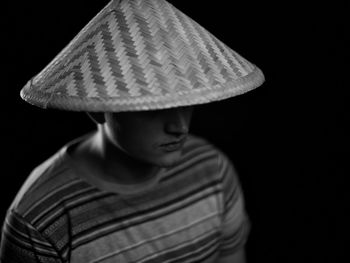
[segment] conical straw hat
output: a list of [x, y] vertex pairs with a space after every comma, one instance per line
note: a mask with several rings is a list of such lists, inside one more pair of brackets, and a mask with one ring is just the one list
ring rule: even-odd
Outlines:
[[43, 108], [53, 108], [76, 111], [99, 111], [108, 112], [151, 110], [207, 103], [228, 98], [244, 93], [257, 87], [263, 83], [264, 77], [260, 69], [235, 52], [186, 15], [164, 0], [115, 0], [106, 5], [54, 59], [37, 75], [29, 81], [21, 91], [21, 96], [25, 101]]

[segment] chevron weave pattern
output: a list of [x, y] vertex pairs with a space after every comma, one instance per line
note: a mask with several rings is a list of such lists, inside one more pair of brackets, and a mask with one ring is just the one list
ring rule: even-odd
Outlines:
[[257, 87], [263, 83], [264, 77], [260, 69], [240, 56], [187, 16], [164, 0], [114, 0], [101, 10], [55, 58], [48, 66], [26, 84], [21, 91], [22, 98], [30, 103], [43, 108], [49, 107], [77, 111], [130, 111], [159, 109], [206, 103], [238, 95]]

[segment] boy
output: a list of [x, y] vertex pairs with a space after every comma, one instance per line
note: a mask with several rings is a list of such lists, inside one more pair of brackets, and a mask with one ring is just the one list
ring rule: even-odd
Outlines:
[[222, 43], [185, 15], [164, 0], [127, 0], [110, 2], [44, 70], [31, 80], [21, 91], [22, 98], [36, 106], [87, 112], [97, 126], [97, 130], [65, 145], [61, 150], [33, 171], [17, 195], [9, 210], [4, 224], [0, 258], [2, 262], [210, 262], [245, 262], [244, 247], [249, 231], [249, 221], [245, 212], [243, 196], [236, 173], [226, 156], [205, 140], [189, 135], [189, 129], [194, 105], [225, 99], [248, 91], [262, 84], [264, 78], [261, 71]]

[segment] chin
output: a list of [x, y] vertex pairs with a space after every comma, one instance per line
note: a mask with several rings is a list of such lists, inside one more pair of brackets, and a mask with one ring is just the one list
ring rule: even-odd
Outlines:
[[175, 166], [180, 163], [181, 159], [181, 153], [173, 152], [175, 153], [168, 154], [159, 158], [155, 159], [152, 163], [160, 167], [165, 168], [170, 168], [174, 166]]

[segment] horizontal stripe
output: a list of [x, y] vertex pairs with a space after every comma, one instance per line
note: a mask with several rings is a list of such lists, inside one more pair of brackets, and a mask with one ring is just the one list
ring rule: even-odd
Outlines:
[[76, 189], [81, 189], [82, 183], [82, 181], [78, 179], [74, 179], [76, 180], [69, 181], [58, 187], [54, 190], [49, 192], [46, 192], [44, 196], [37, 202], [32, 204], [32, 206], [22, 215], [25, 217], [29, 219], [29, 220], [33, 220], [35, 215], [36, 215], [41, 212], [42, 208], [52, 204], [56, 202], [58, 197], [60, 197], [68, 195], [72, 192], [76, 192]]
[[[184, 198], [187, 198], [187, 196], [195, 195], [196, 193], [208, 187], [212, 187], [217, 188], [216, 184], [218, 183], [212, 181], [213, 185], [207, 184], [209, 185], [204, 185], [202, 188], [196, 189], [192, 192], [186, 193], [186, 196], [180, 197], [179, 198], [175, 200], [171, 200], [171, 202], [163, 204], [162, 205], [162, 206], [152, 208], [152, 210], [142, 210], [138, 212], [139, 214], [140, 212], [142, 217], [143, 216], [142, 214], [151, 212], [153, 210], [159, 210], [163, 207], [170, 207], [173, 202], [183, 202]], [[87, 216], [89, 216], [89, 210], [87, 210], [87, 211], [86, 217], [84, 214], [80, 213], [79, 214], [79, 215], [85, 222], [87, 220]], [[137, 216], [137, 214], [130, 214], [129, 217], [133, 217]], [[115, 218], [111, 220], [114, 222], [115, 222], [116, 219]], [[125, 220], [127, 218], [121, 218], [121, 220]], [[101, 231], [99, 227], [97, 231]], [[193, 185], [191, 182], [189, 185]], [[91, 210], [94, 207], [90, 207]], [[110, 199], [114, 201], [116, 200], [112, 199]], [[199, 187], [200, 187], [200, 185], [196, 186]], [[109, 224], [108, 222], [105, 224]], [[74, 207], [70, 208], [73, 209]], [[53, 224], [54, 222], [50, 223]], [[78, 221], [76, 220], [75, 220], [76, 222]]]
[[[45, 225], [51, 224], [55, 221], [55, 216], [58, 217], [62, 216], [64, 210], [68, 211], [75, 208], [85, 205], [85, 202], [88, 203], [96, 200], [91, 197], [84, 200], [84, 193], [87, 195], [94, 191], [92, 189], [88, 189], [81, 191], [82, 199], [74, 200], [79, 196], [80, 196], [79, 192], [70, 194], [71, 195], [65, 195], [66, 192], [69, 192], [75, 189], [67, 189], [60, 189], [64, 192], [57, 193], [57, 196], [65, 196], [64, 199], [59, 202], [55, 203], [40, 214], [35, 218], [33, 224], [40, 224], [37, 228], [42, 229], [46, 226]], [[172, 189], [176, 194], [178, 188], [184, 188], [182, 187], [177, 187], [173, 184], [168, 187], [171, 189], [163, 189], [167, 192]], [[47, 214], [51, 214], [52, 217], [43, 219]], [[201, 158], [194, 160], [198, 161], [204, 161], [201, 156]], [[59, 211], [52, 212], [52, 209], [59, 209]], [[98, 198], [102, 200], [104, 196], [103, 195]], [[188, 163], [194, 165], [199, 163]], [[192, 185], [189, 181], [187, 185]], [[61, 204], [65, 203], [64, 204], [64, 209]], [[46, 207], [43, 203], [42, 206]], [[38, 203], [37, 206], [41, 205]], [[72, 204], [72, 200], [74, 201]]]
[[33, 220], [33, 224], [35, 224], [38, 229], [43, 229], [54, 222], [56, 219], [61, 217], [65, 213], [69, 213], [69, 210], [74, 209], [74, 208], [94, 201], [101, 200], [111, 195], [109, 194], [98, 192], [94, 189], [83, 189], [82, 191], [76, 192], [66, 196], [53, 204], [49, 207], [43, 211]]
[[47, 248], [51, 247], [51, 244], [43, 240], [42, 236], [40, 234], [35, 228], [25, 221], [18, 215], [16, 215], [16, 213], [11, 211], [9, 215], [6, 217], [4, 226], [3, 231], [10, 236], [16, 237], [19, 240], [21, 240], [29, 242], [33, 242], [37, 245], [42, 247]]
[[[203, 193], [205, 198], [208, 193], [205, 191], [215, 191], [216, 187], [216, 182], [210, 182], [214, 185], [209, 184], [202, 186], [198, 185], [202, 188], [195, 189], [191, 192], [186, 193], [186, 195], [178, 197], [177, 199], [169, 201], [168, 203], [164, 203], [157, 207], [153, 207], [146, 209], [141, 209], [135, 212], [131, 213], [127, 210], [125, 211], [127, 216], [123, 216], [123, 211], [115, 210], [118, 214], [118, 218], [113, 217], [111, 220], [114, 224], [119, 221], [123, 221], [140, 216], [142, 218], [144, 218], [144, 214], [153, 213], [151, 212], [156, 211], [163, 212], [160, 210], [164, 207], [168, 209], [172, 208], [173, 209], [179, 209], [179, 206], [172, 207], [172, 203], [180, 203], [186, 206], [187, 202], [195, 202], [196, 200], [201, 198], [201, 192], [204, 191]], [[78, 213], [81, 220], [75, 219], [75, 225], [80, 221], [86, 222], [84, 221], [89, 220], [92, 222], [101, 221], [101, 219], [90, 217], [90, 209], [93, 209], [93, 206], [89, 206], [89, 210], [86, 210], [85, 214], [80, 211], [73, 213]], [[117, 204], [115, 209], [124, 204], [118, 204], [117, 202], [120, 202], [120, 200], [113, 198], [112, 194], [109, 203], [114, 202]], [[69, 211], [65, 211], [72, 215], [72, 209], [79, 208], [79, 207], [71, 207]], [[59, 218], [55, 218], [55, 220], [51, 222], [48, 226], [52, 225]], [[105, 219], [105, 224], [108, 225], [108, 219]], [[96, 214], [101, 218], [104, 214]], [[103, 199], [99, 199], [99, 201], [103, 201]], [[75, 237], [78, 233], [74, 233]], [[100, 232], [100, 229], [96, 230]], [[99, 205], [98, 203], [94, 205]], [[196, 198], [193, 200], [191, 199]]]
[[49, 243], [42, 242], [41, 240], [35, 239], [28, 236], [23, 237], [23, 234], [20, 234], [16, 231], [15, 233], [13, 230], [5, 229], [3, 232], [2, 247], [3, 245], [2, 251], [6, 251], [6, 249], [14, 250], [22, 253], [29, 254], [34, 254], [33, 252], [35, 251], [35, 254], [39, 255], [46, 257], [50, 257], [59, 258], [56, 252]]
[[[162, 241], [162, 240], [172, 236], [176, 236], [176, 234], [183, 232], [190, 231], [190, 228], [192, 228], [208, 220], [218, 215], [216, 213], [212, 213], [203, 218], [197, 219], [199, 220], [194, 220], [187, 224], [172, 230], [163, 234], [157, 235], [153, 237], [134, 244], [125, 248], [110, 254], [97, 259], [92, 262], [100, 262], [108, 258], [117, 256], [119, 254], [128, 253], [131, 255], [136, 253], [139, 257], [141, 252], [148, 252], [147, 249], [143, 249], [142, 246], [149, 243], [157, 243], [157, 241]], [[168, 253], [177, 249], [182, 248], [191, 244], [196, 243], [203, 239], [210, 234], [212, 241], [212, 235], [217, 235], [217, 229], [212, 229], [211, 231], [202, 233], [192, 239], [188, 240], [184, 242], [176, 237], [178, 245], [167, 250], [162, 248], [163, 253]], [[142, 249], [137, 249], [140, 248]]]
[[190, 171], [190, 168], [195, 166], [195, 165], [199, 164], [203, 165], [204, 164], [209, 165], [209, 163], [205, 163], [205, 161], [209, 161], [210, 160], [214, 162], [216, 162], [217, 154], [215, 151], [205, 151], [203, 152], [199, 152], [195, 154], [188, 154], [188, 156], [184, 156], [184, 158], [182, 162], [178, 165], [171, 169], [171, 171], [168, 176], [167, 176], [162, 180], [165, 181], [169, 180], [173, 177], [186, 171]]
[[201, 201], [206, 201], [205, 197], [206, 198], [216, 198], [215, 195], [219, 192], [213, 192], [209, 189], [208, 193], [204, 197], [202, 192], [200, 192], [195, 195], [188, 195], [187, 200], [181, 200], [173, 204], [165, 205], [162, 210], [158, 209], [154, 209], [150, 211], [141, 211], [143, 212], [127, 216], [123, 218], [118, 218], [118, 221], [112, 220], [99, 225], [94, 228], [87, 229], [83, 232], [79, 233], [79, 235], [75, 235], [73, 240], [72, 247], [75, 248], [82, 245], [87, 243], [94, 239], [99, 238], [112, 232], [119, 231], [129, 227], [135, 226], [146, 223], [150, 221], [158, 219], [170, 214], [178, 212], [182, 209], [184, 209]]
[[[168, 262], [173, 262], [181, 260], [180, 262], [185, 262], [185, 260], [189, 260], [193, 262], [194, 259], [198, 260], [198, 255], [199, 253], [201, 258], [208, 256], [206, 254], [210, 254], [217, 249], [219, 242], [218, 236], [217, 232], [213, 231], [212, 232], [208, 232], [196, 238], [191, 240], [187, 240], [187, 241], [175, 247], [170, 248], [162, 251], [161, 253], [157, 253], [150, 256], [137, 262], [143, 263], [150, 262], [154, 263], [159, 262], [159, 263]], [[163, 258], [170, 258], [164, 262]]]
[[[9, 236], [8, 244], [21, 250], [30, 252], [34, 246], [39, 256], [66, 259], [81, 258], [84, 263], [93, 260], [100, 262], [125, 261], [156, 262], [188, 262], [197, 261], [204, 262], [215, 257], [219, 252], [219, 247], [223, 253], [228, 253], [243, 245], [249, 232], [244, 225], [245, 211], [239, 182], [234, 168], [223, 154], [208, 143], [191, 135], [183, 148], [182, 161], [174, 167], [167, 169], [157, 185], [150, 190], [139, 195], [120, 195], [103, 191], [85, 182], [68, 164], [65, 159], [67, 148], [62, 153], [62, 158], [51, 158], [52, 164], [47, 164], [40, 175], [35, 175], [36, 180], [30, 183], [26, 192], [28, 200], [19, 200], [19, 205], [12, 208], [23, 217], [9, 223], [5, 235]], [[35, 196], [41, 196], [34, 204], [29, 201], [30, 191], [39, 191]], [[59, 187], [53, 188], [54, 183]]]
[[235, 249], [242, 244], [242, 239], [245, 239], [250, 230], [250, 224], [248, 218], [241, 223], [241, 224], [235, 231], [229, 234], [226, 233], [223, 237], [222, 241], [221, 250], [230, 250]]
[[49, 251], [52, 247], [46, 243], [45, 243], [40, 240], [29, 235], [25, 235], [10, 226], [3, 231], [3, 232], [7, 239], [8, 240], [10, 240], [23, 248], [27, 249], [31, 249], [34, 245], [38, 250], [46, 251]]

